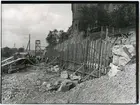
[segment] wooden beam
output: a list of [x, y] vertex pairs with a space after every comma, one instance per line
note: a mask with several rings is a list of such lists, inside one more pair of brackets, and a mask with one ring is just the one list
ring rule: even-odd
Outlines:
[[[97, 77], [97, 76], [84, 72], [84, 73], [80, 71], [76, 71], [79, 73], [88, 75], [93, 77]], [[68, 70], [75, 71], [71, 69], [70, 69], [66, 69]]]
[[87, 74], [87, 75], [82, 81], [88, 80], [87, 79], [91, 76], [96, 77], [99, 77], [94, 75], [94, 76], [93, 75], [93, 73], [98, 71], [93, 71], [89, 74]]
[[83, 63], [72, 75], [79, 71], [84, 65]]

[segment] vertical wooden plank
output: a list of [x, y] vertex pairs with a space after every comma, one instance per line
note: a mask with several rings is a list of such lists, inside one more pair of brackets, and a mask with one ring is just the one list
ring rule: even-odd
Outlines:
[[[105, 49], [104, 47], [105, 51], [104, 49], [105, 53], [105, 59], [104, 64], [106, 68], [106, 64], [107, 54], [107, 41], [105, 41]], [[106, 75], [106, 70], [105, 73]]]
[[99, 54], [98, 61], [99, 59], [98, 64], [98, 66], [99, 74], [98, 74], [100, 78], [101, 74], [101, 68], [100, 64], [101, 60], [100, 62], [101, 52], [102, 42], [100, 38], [99, 43], [99, 48], [98, 46], [99, 50]]
[[92, 49], [91, 60], [92, 66], [91, 67], [93, 72], [93, 69], [94, 65], [93, 67], [94, 61], [93, 63], [94, 55], [94, 48], [95, 42], [96, 41], [92, 40]]
[[93, 40], [91, 40], [90, 53], [90, 60], [91, 64], [90, 67], [91, 71], [90, 69], [91, 72], [93, 68], [93, 61], [92, 63], [93, 55]]
[[75, 69], [76, 67], [77, 58], [76, 60], [77, 56], [76, 58], [77, 54], [77, 43], [75, 41]]
[[106, 53], [105, 51], [106, 55], [105, 60], [106, 60], [105, 65], [107, 68], [107, 64], [108, 54], [108, 50], [107, 52], [108, 48], [108, 42], [106, 40], [106, 51], [105, 49]]
[[96, 60], [96, 50], [97, 48], [96, 47], [97, 43], [96, 45], [97, 41], [98, 40], [93, 41], [95, 42], [94, 45], [94, 52], [93, 57], [94, 55], [93, 61], [94, 67], [93, 65], [93, 70], [96, 71], [96, 66], [95, 68]]
[[[88, 60], [89, 56], [89, 39], [87, 40], [86, 53], [86, 63], [90, 62], [88, 61], [89, 59]], [[88, 63], [87, 71], [89, 71], [89, 65]]]
[[91, 69], [91, 45], [92, 43], [90, 39], [89, 40], [89, 44], [88, 48], [89, 46], [88, 50], [89, 50], [88, 56], [89, 68], [89, 72]]
[[[73, 45], [74, 49], [73, 56], [73, 61], [75, 62], [75, 49], [76, 51], [75, 46], [75, 39], [74, 42], [74, 47]], [[74, 64], [74, 70], [75, 68], [75, 63]]]
[[104, 68], [103, 65], [103, 53], [104, 47], [103, 49], [104, 45], [103, 47], [104, 44], [102, 39], [101, 41], [101, 51], [100, 64], [100, 75], [102, 73]]
[[83, 46], [83, 52], [84, 50], [83, 55], [83, 61], [85, 65], [85, 58], [86, 46], [86, 41], [85, 39]]
[[110, 45], [108, 41], [107, 42], [107, 51], [106, 64], [106, 68], [108, 66], [109, 54], [109, 49]]
[[77, 49], [76, 56], [76, 61], [80, 63], [81, 62], [79, 56], [80, 58], [80, 51], [81, 49], [79, 47], [79, 43], [77, 43], [77, 47], [76, 51]]
[[84, 51], [85, 40], [80, 44], [80, 48], [82, 49], [82, 57], [81, 58], [83, 64], [84, 62], [84, 57], [85, 49]]
[[82, 52], [82, 56], [80, 57], [81, 61], [82, 64], [83, 62], [83, 58], [84, 54], [83, 45], [84, 41], [83, 40], [80, 44], [79, 42], [79, 46]]
[[84, 65], [85, 63], [84, 68], [84, 72], [88, 71], [87, 70], [87, 65], [86, 58], [86, 54], [87, 50], [86, 52], [87, 47], [86, 49], [87, 44], [87, 40], [86, 38], [83, 46], [84, 46], [84, 54], [83, 59], [84, 57], [83, 61], [84, 59]]
[[102, 61], [103, 59], [102, 64], [104, 68], [103, 74], [104, 73], [105, 75], [105, 60], [106, 62], [105, 58], [106, 54], [105, 56], [105, 50], [106, 44], [105, 46], [106, 42], [104, 40], [103, 44], [103, 48], [102, 46], [103, 50], [103, 54], [102, 52], [103, 57]]

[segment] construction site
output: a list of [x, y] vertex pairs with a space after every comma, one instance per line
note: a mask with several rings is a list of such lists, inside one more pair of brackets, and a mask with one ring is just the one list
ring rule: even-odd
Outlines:
[[[69, 38], [59, 43], [54, 46], [47, 46], [44, 48], [42, 48], [40, 40], [36, 39], [34, 43], [35, 43], [35, 47], [34, 51], [30, 51], [30, 34], [26, 50], [20, 53], [16, 53], [12, 56], [3, 60], [1, 63], [2, 69], [2, 104], [36, 104], [45, 103], [49, 104], [58, 103], [74, 103], [72, 104], [81, 103], [136, 103], [136, 72], [136, 26], [134, 26], [123, 28], [117, 28], [104, 26], [97, 27], [92, 28], [93, 32], [89, 31], [92, 29], [87, 29], [87, 33], [79, 31], [77, 17], [81, 15], [76, 16], [78, 10], [77, 8], [79, 4], [72, 4], [73, 22]], [[93, 31], [97, 29], [99, 31]]]

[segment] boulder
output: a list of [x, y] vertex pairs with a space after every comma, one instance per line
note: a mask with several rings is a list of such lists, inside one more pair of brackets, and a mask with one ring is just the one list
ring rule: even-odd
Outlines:
[[61, 74], [61, 78], [63, 78], [67, 79], [68, 77], [69, 76], [67, 71], [62, 71]]

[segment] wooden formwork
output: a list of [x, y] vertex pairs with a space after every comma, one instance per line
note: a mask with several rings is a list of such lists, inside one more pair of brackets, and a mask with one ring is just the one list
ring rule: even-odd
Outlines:
[[[86, 75], [85, 78], [86, 79], [90, 77], [90, 76], [95, 77], [100, 77], [101, 75], [105, 75], [108, 71], [107, 69], [111, 61], [111, 49], [113, 45], [114, 45], [116, 40], [109, 40], [108, 34], [109, 34], [107, 29], [107, 32], [103, 32], [103, 31], [95, 33], [92, 34], [85, 38], [83, 38], [83, 36], [79, 34], [80, 35], [75, 36], [68, 40], [64, 41], [64, 42], [59, 44], [53, 48], [57, 53], [59, 56], [59, 61], [61, 65], [65, 65], [66, 66], [65, 69], [70, 70], [74, 72], [80, 73], [84, 75]], [[100, 38], [94, 39], [93, 36], [101, 36]], [[68, 68], [69, 65], [73, 65], [73, 69]], [[103, 35], [107, 36], [104, 38], [102, 38]], [[112, 31], [113, 33], [114, 35], [114, 31]]]

